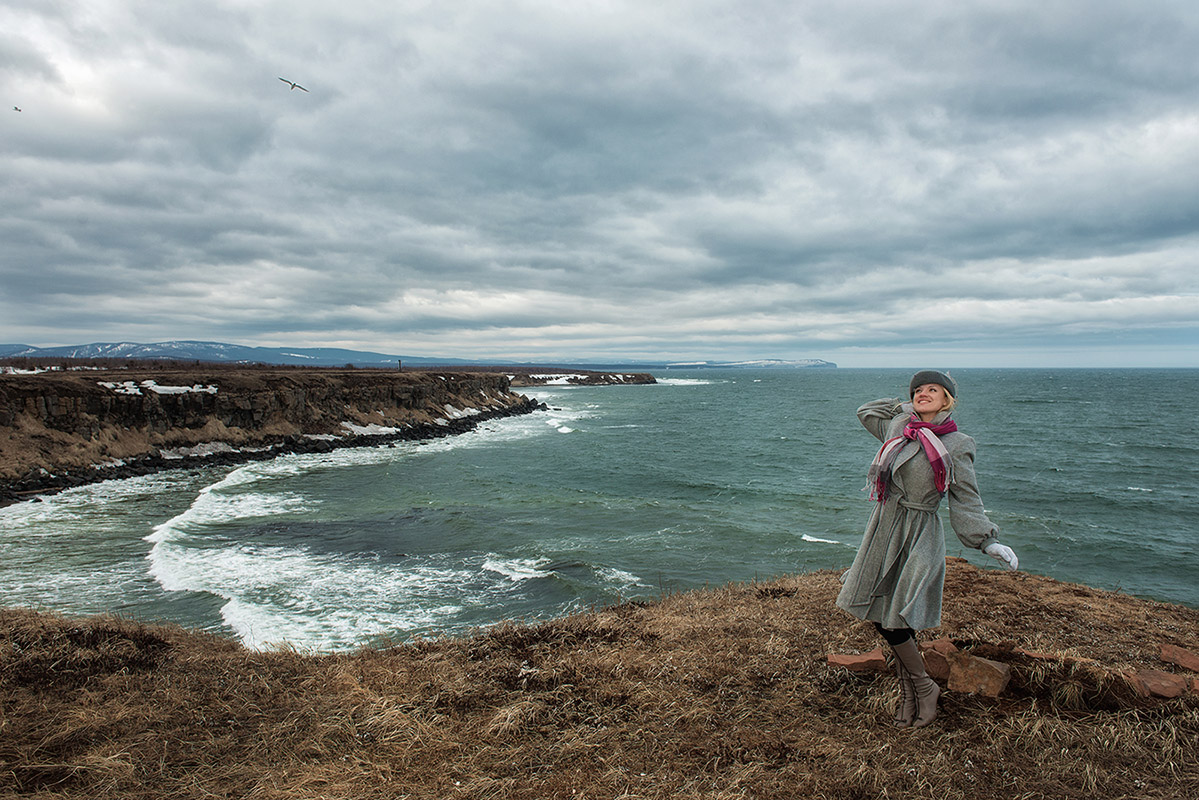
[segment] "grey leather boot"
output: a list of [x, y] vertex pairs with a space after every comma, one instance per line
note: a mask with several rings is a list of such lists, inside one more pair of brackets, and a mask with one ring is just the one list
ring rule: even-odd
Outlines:
[[916, 640], [912, 638], [899, 645], [893, 645], [892, 649], [901, 665], [907, 672], [915, 695], [916, 715], [910, 726], [916, 729], [927, 725], [937, 716], [937, 701], [942, 691], [935, 681], [927, 675], [923, 658], [918, 648]]
[[894, 719], [895, 726], [901, 728], [910, 726], [916, 720], [917, 711], [916, 693], [910, 677], [901, 660], [896, 656], [894, 664], [899, 686], [899, 704]]

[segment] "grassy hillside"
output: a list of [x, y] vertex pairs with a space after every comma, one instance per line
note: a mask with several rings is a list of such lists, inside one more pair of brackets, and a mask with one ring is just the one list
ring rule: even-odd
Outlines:
[[[944, 627], [932, 633], [1013, 666], [1013, 681], [997, 700], [946, 691], [940, 716], [928, 729], [896, 731], [889, 722], [895, 679], [829, 667], [827, 653], [872, 650], [878, 643], [872, 630], [833, 608], [838, 576], [825, 572], [675, 595], [651, 604], [629, 604], [536, 625], [504, 624], [470, 638], [435, 640], [340, 655], [250, 652], [221, 637], [106, 618], [73, 620], [21, 610], [0, 611], [0, 796], [47, 798], [807, 798], [1199, 798], [1199, 694], [1169, 700], [1139, 697], [1111, 671], [1134, 667], [1189, 673], [1158, 660], [1163, 642], [1199, 652], [1199, 610], [1165, 605], [1024, 574], [979, 569], [952, 559], [947, 582]], [[1016, 647], [1074, 657], [1064, 661], [1037, 661], [1015, 651]]]

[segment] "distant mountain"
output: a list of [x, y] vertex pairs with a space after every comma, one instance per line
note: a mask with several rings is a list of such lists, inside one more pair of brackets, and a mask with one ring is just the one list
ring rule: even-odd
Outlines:
[[336, 348], [280, 348], [252, 347], [223, 343], [195, 341], [171, 341], [145, 344], [129, 342], [89, 344], [42, 348], [25, 345], [0, 345], [0, 357], [58, 358], [159, 359], [229, 363], [259, 363], [277, 365], [341, 366], [348, 364], [364, 367], [395, 367], [402, 357], [403, 363], [415, 366], [423, 364], [453, 364], [455, 360], [426, 359]]
[[21, 344], [0, 344], [0, 357], [54, 358], [163, 359], [205, 362], [320, 366], [393, 367], [397, 365], [462, 367], [477, 366], [556, 366], [605, 370], [617, 370], [635, 367], [640, 369], [713, 368], [836, 368], [834, 363], [816, 359], [792, 361], [776, 360], [761, 360], [730, 362], [703, 361], [683, 362], [619, 361], [601, 363], [589, 363], [578, 361], [522, 362], [407, 356], [335, 348], [253, 347], [225, 343], [184, 340], [153, 343], [98, 343], [44, 348]]

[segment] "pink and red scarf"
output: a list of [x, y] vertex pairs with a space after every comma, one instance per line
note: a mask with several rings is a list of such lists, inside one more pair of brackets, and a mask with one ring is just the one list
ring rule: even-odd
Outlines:
[[938, 437], [958, 430], [955, 421], [949, 419], [939, 424], [925, 423], [913, 414], [901, 435], [892, 438], [883, 443], [871, 464], [868, 474], [868, 486], [871, 499], [885, 501], [894, 460], [908, 440], [920, 442], [933, 470], [935, 487], [943, 496], [952, 480], [952, 464], [948, 456], [948, 451]]

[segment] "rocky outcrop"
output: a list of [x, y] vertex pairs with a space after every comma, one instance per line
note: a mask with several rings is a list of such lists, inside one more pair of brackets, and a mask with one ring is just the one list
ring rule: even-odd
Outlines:
[[393, 440], [431, 438], [468, 430], [484, 419], [522, 413], [537, 409], [538, 403], [512, 391], [508, 377], [502, 374], [333, 369], [211, 368], [198, 366], [192, 369], [54, 372], [35, 375], [0, 375], [0, 499], [126, 474], [142, 474], [195, 458], [239, 460]]
[[[919, 644], [928, 674], [951, 691], [997, 697], [1005, 692], [1013, 678], [1017, 678], [1018, 690], [1027, 693], [1048, 687], [1063, 700], [1078, 705], [1098, 700], [1109, 705], [1125, 705], [1143, 698], [1174, 699], [1188, 692], [1199, 695], [1199, 678], [1153, 668], [1111, 669], [1090, 658], [1028, 650], [1006, 643], [964, 642], [973, 652], [965, 652], [951, 639], [943, 637]], [[828, 666], [859, 673], [887, 674], [891, 672], [883, 647], [864, 653], [829, 653], [826, 657]], [[1199, 671], [1199, 655], [1177, 645], [1161, 643], [1161, 661], [1192, 672]]]

